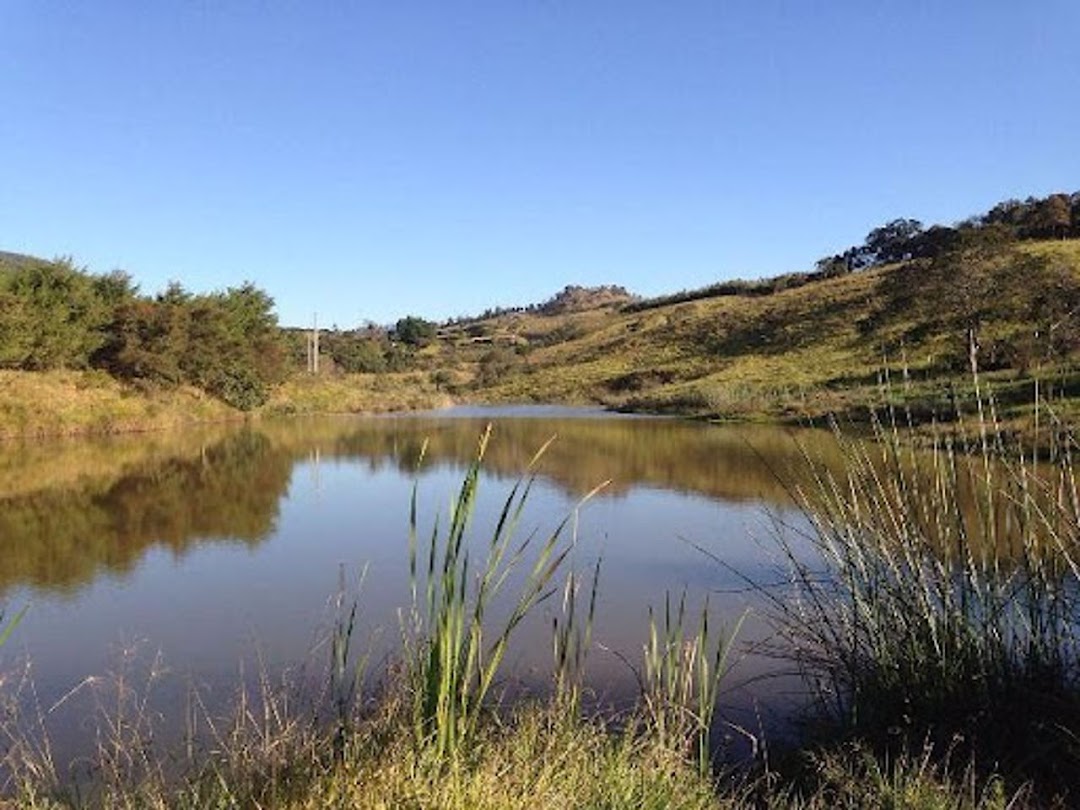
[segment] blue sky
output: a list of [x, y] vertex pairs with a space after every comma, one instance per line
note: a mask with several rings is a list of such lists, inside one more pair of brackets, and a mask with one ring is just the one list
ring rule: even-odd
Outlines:
[[617, 283], [647, 295], [808, 268], [818, 257], [860, 241], [871, 228], [899, 215], [948, 224], [1005, 198], [1080, 188], [1080, 4], [1072, 0], [743, 1], [530, 0], [361, 2], [357, 0], [179, 0], [169, 3], [57, 0], [0, 0], [0, 249], [51, 257], [67, 254], [96, 273], [125, 268], [151, 294], [173, 279], [198, 292], [253, 281], [273, 295], [283, 324], [381, 322], [412, 313], [436, 319], [544, 300], [566, 284]]

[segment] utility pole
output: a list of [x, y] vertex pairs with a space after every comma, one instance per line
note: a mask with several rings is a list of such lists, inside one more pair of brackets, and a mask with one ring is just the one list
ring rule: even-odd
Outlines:
[[313, 327], [307, 341], [307, 369], [309, 373], [317, 375], [319, 371], [319, 333], [317, 317], [317, 312], [313, 317]]

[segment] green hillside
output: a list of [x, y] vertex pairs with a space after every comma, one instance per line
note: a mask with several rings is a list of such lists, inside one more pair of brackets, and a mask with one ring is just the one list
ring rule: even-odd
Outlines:
[[553, 316], [524, 312], [507, 313], [447, 330], [417, 358], [430, 370], [445, 369], [465, 382], [458, 386], [458, 396], [493, 402], [528, 401], [594, 403], [626, 409], [737, 418], [799, 418], [838, 413], [856, 417], [881, 400], [882, 383], [888, 376], [890, 398], [907, 400], [919, 416], [949, 417], [949, 393], [971, 385], [971, 338], [976, 342], [975, 365], [997, 394], [1005, 417], [1025, 412], [1034, 398], [1032, 380], [1037, 377], [1058, 394], [1072, 395], [1073, 365], [1080, 351], [1080, 242], [1058, 240], [974, 246], [937, 260], [912, 260], [813, 281], [770, 293], [706, 295], [670, 304], [611, 306]]

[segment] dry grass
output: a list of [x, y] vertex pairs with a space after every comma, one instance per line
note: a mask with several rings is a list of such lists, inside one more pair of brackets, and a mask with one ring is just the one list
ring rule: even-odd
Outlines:
[[[106, 435], [190, 429], [194, 424], [243, 420], [250, 417], [193, 388], [134, 387], [118, 381], [101, 372], [23, 372], [0, 370], [0, 440], [78, 435]], [[428, 373], [413, 372], [400, 374], [360, 375], [312, 378], [300, 375], [276, 389], [271, 399], [255, 416], [272, 416], [320, 413], [377, 413], [431, 409], [451, 404], [450, 397], [436, 387]]]
[[136, 431], [160, 430], [188, 425], [195, 422], [219, 421], [238, 418], [238, 412], [200, 392], [190, 388], [165, 390], [139, 389], [123, 384], [100, 372], [47, 372], [37, 373], [0, 370], [0, 439], [18, 436], [48, 436], [82, 434], [107, 434]]
[[[878, 351], [861, 343], [853, 316], [866, 308], [882, 273], [876, 271], [827, 281], [761, 298], [725, 297], [689, 302], [636, 313], [607, 313], [604, 318], [594, 318], [576, 339], [529, 352], [513, 373], [478, 394], [497, 401], [544, 400], [597, 402], [618, 407], [713, 415], [785, 415], [810, 392], [818, 393], [836, 378], [871, 375], [882, 363]], [[628, 376], [647, 368], [652, 375], [640, 378]]]
[[325, 414], [344, 413], [378, 413], [434, 409], [451, 404], [450, 397], [437, 389], [429, 374], [421, 372], [392, 374], [359, 374], [325, 377], [297, 376], [276, 389], [260, 413], [271, 416], [319, 413]]

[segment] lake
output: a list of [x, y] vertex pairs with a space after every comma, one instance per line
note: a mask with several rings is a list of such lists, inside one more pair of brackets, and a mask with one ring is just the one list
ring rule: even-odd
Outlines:
[[[165, 728], [177, 729], [194, 687], [208, 708], [223, 711], [235, 698], [239, 684], [265, 671], [271, 679], [317, 677], [325, 671], [338, 594], [360, 606], [355, 645], [371, 651], [372, 672], [380, 672], [400, 647], [400, 625], [411, 604], [408, 564], [409, 503], [416, 486], [421, 545], [447, 514], [486, 425], [493, 425], [470, 534], [478, 560], [510, 488], [539, 448], [555, 437], [535, 466], [536, 476], [517, 534], [542, 539], [570, 515], [563, 539], [573, 545], [566, 562], [587, 580], [600, 560], [599, 596], [587, 677], [593, 704], [623, 706], [634, 692], [649, 613], [684, 593], [696, 616], [708, 595], [715, 626], [734, 626], [749, 608], [722, 702], [727, 717], [750, 728], [775, 726], [797, 699], [792, 678], [776, 677], [778, 663], [745, 651], [769, 634], [747, 581], [774, 582], [782, 570], [771, 556], [780, 527], [801, 523], [787, 489], [806, 475], [804, 451], [820, 459], [837, 458], [836, 442], [826, 433], [757, 426], [721, 426], [564, 408], [525, 407], [500, 409], [462, 408], [431, 414], [262, 421], [243, 426], [208, 426], [172, 434], [0, 444], [0, 599], [8, 612], [30, 606], [24, 620], [2, 653], [10, 684], [28, 671], [40, 713], [61, 759], [78, 752], [90, 734], [87, 720], [102, 692], [120, 676], [148, 691]], [[508, 694], [543, 690], [551, 671], [551, 622], [561, 609], [558, 596], [546, 600], [519, 630], [502, 686]], [[607, 486], [578, 509], [582, 497], [606, 480]]]

